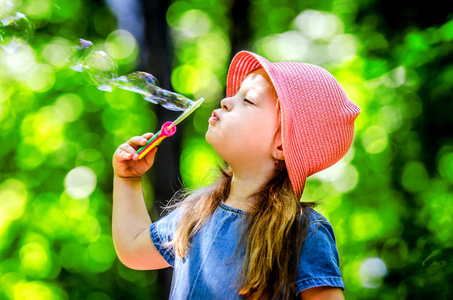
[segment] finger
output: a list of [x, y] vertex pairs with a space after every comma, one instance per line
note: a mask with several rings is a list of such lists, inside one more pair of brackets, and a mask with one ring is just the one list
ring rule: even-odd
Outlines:
[[120, 161], [129, 160], [132, 158], [132, 154], [119, 149], [118, 148], [114, 155], [114, 158]]
[[147, 140], [147, 139], [141, 136], [135, 136], [131, 138], [130, 138], [127, 143], [128, 144], [132, 146], [142, 146], [146, 144]]
[[146, 139], [149, 139], [155, 135], [152, 133], [148, 133], [150, 132], [143, 134], [142, 137]]
[[136, 153], [136, 149], [130, 145], [126, 143], [122, 144], [118, 147], [118, 148], [123, 151], [127, 153], [131, 154], [131, 158], [136, 159], [134, 160], [138, 159], [138, 154]]

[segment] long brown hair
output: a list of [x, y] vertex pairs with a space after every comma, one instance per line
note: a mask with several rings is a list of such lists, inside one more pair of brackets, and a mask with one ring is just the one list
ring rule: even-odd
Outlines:
[[[298, 257], [306, 232], [308, 224], [308, 212], [307, 207], [314, 207], [314, 202], [300, 202], [293, 191], [286, 168], [282, 167], [276, 175], [256, 193], [250, 197], [254, 203], [247, 215], [245, 226], [234, 255], [244, 254], [244, 260], [239, 280], [240, 286], [238, 293], [245, 299], [289, 299], [295, 296], [295, 283], [298, 264]], [[178, 256], [183, 257], [190, 251], [190, 240], [213, 213], [222, 201], [228, 199], [232, 178], [232, 171], [229, 167], [225, 169], [220, 168], [221, 176], [213, 186], [194, 192], [174, 206], [182, 206], [183, 215], [177, 227], [174, 240], [171, 242]]]

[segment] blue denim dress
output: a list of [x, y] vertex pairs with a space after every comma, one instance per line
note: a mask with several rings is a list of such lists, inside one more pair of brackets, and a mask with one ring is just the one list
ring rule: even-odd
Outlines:
[[[233, 256], [237, 246], [246, 212], [236, 208], [228, 206], [222, 202], [202, 228], [192, 239], [189, 253], [184, 258], [176, 257], [173, 247], [166, 247], [166, 243], [172, 240], [177, 224], [181, 217], [180, 209], [177, 209], [151, 225], [150, 232], [151, 238], [156, 248], [162, 256], [174, 270], [170, 295], [170, 299], [242, 299], [238, 294], [239, 276], [243, 260], [237, 256]], [[327, 286], [345, 288], [339, 266], [339, 258], [332, 226], [322, 215], [315, 211], [311, 210], [307, 235], [302, 247], [299, 259], [299, 267], [296, 279], [296, 293], [312, 287]]]

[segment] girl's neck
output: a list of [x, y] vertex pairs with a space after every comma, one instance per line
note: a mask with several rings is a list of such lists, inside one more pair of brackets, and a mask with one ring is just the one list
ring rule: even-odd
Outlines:
[[249, 176], [243, 177], [237, 176], [233, 171], [233, 175], [231, 183], [230, 192], [228, 198], [224, 201], [226, 205], [240, 209], [245, 211], [249, 211], [253, 205], [253, 200], [249, 197], [262, 188], [271, 178], [268, 176], [264, 176], [261, 174], [254, 176]]

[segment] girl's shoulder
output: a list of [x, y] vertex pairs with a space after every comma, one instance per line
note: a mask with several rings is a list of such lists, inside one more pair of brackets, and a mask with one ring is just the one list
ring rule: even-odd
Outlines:
[[320, 223], [328, 225], [330, 225], [330, 222], [320, 213], [314, 209], [308, 207], [307, 210], [308, 219], [309, 225], [311, 225], [315, 223]]
[[332, 227], [329, 221], [320, 213], [313, 209], [309, 209], [307, 212], [309, 222], [306, 235], [303, 242], [299, 256], [298, 271], [296, 279], [296, 291], [297, 293], [310, 288], [325, 286], [344, 288], [341, 271], [339, 265], [339, 255], [336, 243], [335, 235]]
[[333, 228], [331, 224], [327, 219], [327, 218], [317, 211], [311, 208], [307, 208], [308, 221], [307, 232], [308, 235], [319, 232], [319, 231], [324, 232], [324, 233], [329, 235], [332, 240], [335, 241], [335, 236]]

